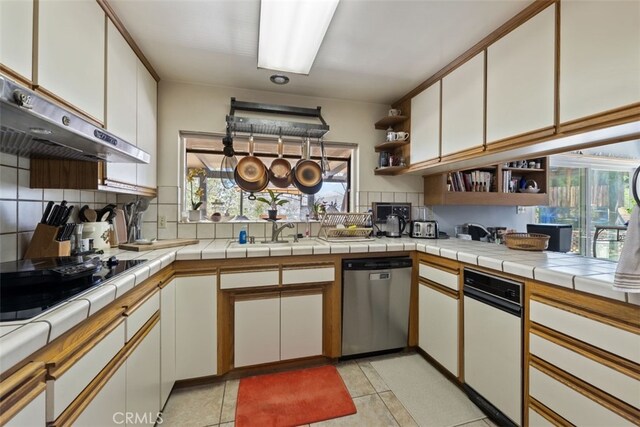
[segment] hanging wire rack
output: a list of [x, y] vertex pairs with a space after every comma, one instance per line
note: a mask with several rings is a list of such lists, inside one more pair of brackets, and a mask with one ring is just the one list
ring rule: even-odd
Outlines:
[[318, 237], [324, 240], [333, 242], [350, 241], [348, 242], [359, 241], [368, 241], [373, 231], [371, 225], [371, 213], [325, 213], [322, 218], [321, 225]]

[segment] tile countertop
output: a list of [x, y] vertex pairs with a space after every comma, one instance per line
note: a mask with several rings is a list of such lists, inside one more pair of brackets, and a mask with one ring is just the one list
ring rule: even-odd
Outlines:
[[195, 245], [142, 252], [135, 252], [116, 249], [104, 251], [103, 259], [115, 255], [120, 259], [144, 259], [148, 261], [105, 283], [80, 294], [32, 319], [19, 322], [3, 322], [0, 326], [0, 374], [66, 331], [176, 260], [197, 260], [323, 254], [373, 253], [415, 250], [515, 275], [582, 291], [633, 304], [640, 305], [640, 294], [629, 294], [612, 290], [613, 276], [618, 263], [557, 252], [532, 252], [512, 250], [501, 245], [457, 239], [437, 240], [412, 239], [408, 238], [375, 238], [369, 242], [330, 243], [317, 239], [303, 239], [299, 242], [287, 245], [275, 245], [253, 244], [240, 245], [229, 239], [201, 240]]

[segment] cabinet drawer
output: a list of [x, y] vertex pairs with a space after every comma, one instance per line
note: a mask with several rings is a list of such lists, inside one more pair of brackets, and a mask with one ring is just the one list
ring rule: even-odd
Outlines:
[[530, 334], [530, 353], [550, 363], [596, 387], [635, 407], [640, 407], [640, 382], [618, 371], [608, 367], [569, 349], [559, 345], [535, 334]]
[[592, 345], [640, 364], [640, 349], [638, 345], [639, 339], [638, 335], [604, 323], [555, 307], [531, 299], [530, 306], [530, 320]]
[[419, 274], [421, 278], [425, 279], [430, 281], [447, 287], [454, 290], [458, 291], [459, 289], [458, 275], [436, 268], [420, 263], [419, 266]]
[[37, 426], [45, 426], [45, 392], [43, 391], [36, 396], [32, 401], [23, 408], [4, 425], [6, 427], [14, 427]]
[[277, 267], [272, 269], [265, 269], [253, 271], [223, 272], [220, 273], [220, 288], [223, 289], [246, 288], [253, 287], [276, 286], [279, 284], [279, 270]]
[[619, 426], [634, 425], [631, 422], [559, 381], [530, 365], [529, 370], [529, 394], [534, 398], [573, 424], [580, 426]]
[[160, 300], [159, 291], [156, 291], [155, 293], [139, 306], [130, 312], [125, 312], [126, 317], [126, 341], [129, 341], [153, 315], [160, 307]]
[[333, 282], [335, 279], [335, 268], [332, 266], [311, 266], [307, 267], [300, 267], [296, 268], [288, 267], [283, 267], [282, 274], [282, 285], [325, 282]]
[[528, 423], [529, 427], [552, 427], [555, 425], [549, 421], [532, 408], [530, 406], [528, 409]]
[[47, 421], [54, 421], [64, 410], [107, 364], [118, 352], [123, 346], [125, 342], [125, 323], [122, 322], [102, 340], [83, 356], [70, 368], [57, 379], [47, 381], [47, 390], [46, 394], [47, 402]]

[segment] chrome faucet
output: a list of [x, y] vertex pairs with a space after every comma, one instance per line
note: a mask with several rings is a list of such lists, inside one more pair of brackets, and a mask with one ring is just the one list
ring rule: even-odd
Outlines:
[[277, 242], [280, 234], [283, 230], [285, 228], [293, 228], [296, 226], [292, 223], [288, 222], [283, 224], [282, 226], [278, 227], [277, 222], [274, 220], [268, 219], [268, 221], [272, 223], [272, 229], [271, 242]]

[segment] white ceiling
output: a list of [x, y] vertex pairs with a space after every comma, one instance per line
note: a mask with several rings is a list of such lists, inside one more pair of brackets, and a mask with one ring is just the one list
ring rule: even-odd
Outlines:
[[162, 79], [216, 85], [389, 104], [408, 92], [527, 6], [531, 0], [341, 0], [309, 76], [290, 75], [291, 81], [287, 86], [276, 86], [267, 79], [274, 72], [257, 68], [257, 52], [260, 0], [108, 0], [113, 8]]

